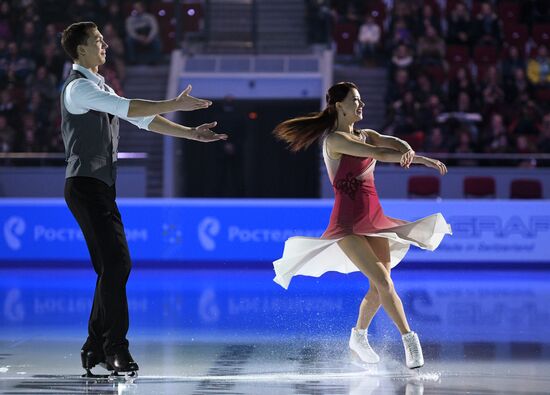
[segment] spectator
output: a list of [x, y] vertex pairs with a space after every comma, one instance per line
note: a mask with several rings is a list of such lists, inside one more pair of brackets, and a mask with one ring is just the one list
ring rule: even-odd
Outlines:
[[22, 56], [29, 58], [33, 58], [36, 54], [40, 52], [41, 48], [39, 39], [40, 35], [35, 29], [35, 25], [31, 22], [28, 21], [24, 23], [22, 31], [18, 37], [17, 43], [19, 52]]
[[463, 2], [457, 2], [447, 21], [448, 27], [447, 36], [449, 44], [462, 45], [471, 45], [472, 26], [468, 10]]
[[514, 72], [512, 79], [505, 81], [504, 87], [504, 91], [506, 99], [509, 103], [518, 105], [516, 104], [523, 102], [527, 102], [533, 93], [533, 88], [526, 76], [524, 69], [518, 68]]
[[540, 45], [537, 50], [537, 54], [535, 58], [528, 61], [527, 75], [529, 80], [535, 87], [544, 86], [548, 86], [550, 83], [550, 58], [548, 55], [548, 48], [544, 45]]
[[[474, 149], [474, 145], [472, 141], [472, 137], [467, 127], [463, 126], [464, 127], [459, 127], [458, 131], [457, 142], [453, 149], [453, 153], [469, 154], [473, 154], [475, 150]], [[478, 166], [478, 161], [473, 159], [460, 159], [456, 161], [456, 166]]]
[[144, 4], [138, 1], [134, 3], [132, 13], [126, 20], [126, 24], [128, 60], [132, 64], [138, 63], [138, 51], [139, 53], [139, 63], [156, 64], [159, 60], [161, 52], [161, 44], [159, 36], [159, 30], [157, 21], [152, 14], [145, 12]]
[[393, 54], [391, 61], [391, 66], [390, 70], [392, 70], [392, 74], [394, 74], [396, 70], [400, 69], [404, 69], [408, 70], [410, 75], [410, 73], [413, 65], [414, 59], [408, 47], [403, 44], [398, 45]]
[[415, 98], [421, 105], [425, 105], [429, 99], [432, 95], [436, 95], [441, 98], [441, 92], [432, 82], [427, 73], [422, 73], [418, 76], [417, 80], [415, 92]]
[[16, 138], [16, 131], [8, 123], [6, 116], [0, 114], [0, 152], [8, 152], [13, 151], [15, 136]]
[[456, 106], [460, 92], [466, 92], [472, 101], [476, 96], [477, 91], [476, 86], [473, 82], [472, 78], [466, 67], [458, 68], [455, 76], [450, 82], [448, 88], [448, 94], [449, 100], [452, 106]]
[[45, 147], [39, 142], [37, 134], [37, 125], [34, 117], [32, 113], [25, 113], [22, 118], [22, 133], [21, 137], [17, 143], [16, 150], [18, 152], [43, 152]]
[[18, 116], [18, 110], [17, 105], [12, 95], [8, 89], [3, 89], [0, 93], [0, 116], [4, 116], [7, 120], [8, 124], [13, 125], [17, 125], [19, 121]]
[[388, 93], [387, 102], [392, 104], [396, 101], [401, 99], [406, 91], [412, 91], [413, 85], [411, 81], [410, 82], [409, 74], [406, 69], [398, 69], [395, 74], [394, 80], [390, 86]]
[[[514, 151], [519, 154], [528, 154], [536, 152], [536, 148], [530, 138], [526, 135], [521, 134], [516, 136], [515, 141], [515, 147]], [[524, 160], [520, 160], [517, 166], [519, 167], [530, 168], [535, 167], [536, 161], [528, 159]]]
[[381, 38], [381, 31], [380, 27], [375, 22], [373, 16], [367, 15], [364, 23], [360, 27], [358, 37], [358, 43], [360, 55], [361, 59], [366, 60], [375, 57], [379, 49]]
[[400, 100], [394, 101], [392, 109], [392, 120], [391, 125], [392, 135], [403, 137], [409, 135], [415, 131], [418, 123], [417, 118], [417, 114], [420, 107], [419, 103], [415, 101], [414, 95], [412, 91], [406, 91]]
[[18, 16], [17, 26], [23, 26], [26, 22], [30, 22], [34, 24], [36, 30], [40, 30], [41, 26], [42, 27], [40, 14], [37, 11], [34, 2], [20, 2], [22, 9], [15, 11]]
[[[541, 130], [537, 144], [539, 152], [544, 153], [550, 153], [550, 112], [544, 115], [541, 127]], [[550, 166], [550, 160], [546, 160], [541, 163], [544, 166]]]
[[498, 72], [495, 66], [490, 66], [486, 71], [485, 75], [483, 79], [482, 87], [483, 111], [485, 114], [501, 110], [501, 106], [504, 101], [504, 92], [500, 85], [500, 81], [499, 77]]
[[516, 46], [510, 46], [506, 52], [506, 55], [502, 62], [502, 73], [504, 82], [508, 82], [509, 80], [513, 79], [516, 69], [520, 69], [524, 70], [526, 67], [525, 59], [524, 58]]
[[100, 13], [100, 25], [112, 24], [114, 29], [119, 37], [123, 38], [126, 34], [125, 19], [120, 10], [120, 5], [118, 1], [112, 1], [107, 3], [106, 9]]
[[522, 106], [521, 111], [519, 118], [515, 121], [511, 127], [515, 135], [527, 135], [533, 138], [539, 135], [539, 128], [538, 128], [540, 117], [540, 111], [533, 101], [529, 101], [524, 105]]
[[53, 44], [49, 44], [43, 48], [42, 54], [39, 56], [37, 56], [39, 64], [43, 65], [47, 70], [49, 74], [53, 75], [58, 83], [62, 80], [62, 74], [65, 61], [64, 57], [60, 53], [57, 46]]
[[14, 27], [13, 18], [10, 13], [11, 13], [10, 4], [8, 1], [2, 1], [0, 4], [0, 38], [7, 41], [13, 38]]
[[482, 151], [486, 153], [505, 153], [510, 151], [510, 139], [504, 123], [502, 115], [499, 113], [492, 113], [489, 124], [484, 128], [481, 139], [482, 145]]
[[445, 138], [442, 130], [440, 126], [436, 126], [431, 129], [428, 135], [426, 146], [426, 152], [433, 153], [445, 153], [449, 152], [448, 143]]
[[438, 122], [437, 120], [444, 111], [444, 107], [438, 95], [434, 94], [429, 96], [428, 101], [424, 105], [420, 107], [418, 118], [418, 129], [423, 130], [429, 130], [436, 126]]
[[437, 33], [436, 29], [433, 26], [429, 25], [425, 28], [426, 32], [424, 36], [420, 37], [417, 47], [417, 53], [420, 63], [426, 65], [441, 64], [442, 60], [445, 55], [445, 42]]
[[421, 9], [421, 13], [418, 24], [418, 28], [417, 35], [421, 36], [425, 35], [427, 26], [433, 26], [438, 33], [441, 33], [441, 25], [439, 16], [435, 14], [431, 4], [425, 3], [424, 4]]
[[550, 8], [547, 0], [530, 0], [526, 1], [521, 1], [522, 9], [522, 18], [524, 22], [531, 26], [536, 23], [550, 23]]
[[33, 71], [35, 66], [35, 62], [31, 58], [23, 56], [19, 52], [17, 44], [14, 42], [9, 42], [7, 49], [7, 54], [5, 57], [7, 76], [8, 81], [14, 83], [18, 84], [22, 84], [26, 79]]
[[68, 18], [71, 23], [96, 20], [97, 13], [92, 4], [87, 0], [73, 0], [68, 8], [67, 13]]
[[45, 132], [49, 129], [50, 124], [51, 112], [51, 102], [45, 101], [40, 93], [35, 91], [31, 95], [30, 100], [27, 101], [26, 106], [26, 112], [33, 113], [36, 124], [38, 130]]
[[30, 98], [34, 92], [36, 92], [46, 99], [52, 101], [58, 98], [59, 94], [56, 87], [57, 83], [55, 78], [53, 75], [49, 74], [45, 66], [39, 66], [35, 73], [28, 78], [26, 82], [28, 94], [27, 93], [27, 98]]
[[397, 45], [404, 44], [411, 47], [414, 43], [414, 38], [411, 29], [407, 25], [404, 19], [401, 18], [396, 21], [394, 26], [392, 30], [392, 34], [387, 46], [390, 49], [394, 49]]
[[499, 45], [501, 40], [500, 23], [497, 16], [493, 11], [491, 4], [488, 2], [482, 2], [480, 12], [477, 16], [474, 27], [475, 27], [475, 45]]
[[41, 41], [43, 47], [52, 45], [57, 47], [59, 45], [60, 41], [60, 36], [57, 31], [55, 24], [51, 23], [47, 25], [46, 24], [44, 35]]

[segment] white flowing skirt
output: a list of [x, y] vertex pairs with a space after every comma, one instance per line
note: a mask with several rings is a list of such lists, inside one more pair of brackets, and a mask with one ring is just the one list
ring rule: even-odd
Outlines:
[[[347, 274], [359, 270], [340, 247], [338, 241], [344, 238], [326, 239], [296, 236], [289, 238], [285, 243], [283, 257], [273, 262], [276, 276], [273, 280], [287, 290], [293, 276], [300, 275], [318, 277], [329, 271], [334, 271]], [[440, 212], [415, 221], [373, 233], [361, 234], [365, 236], [388, 238], [391, 258], [391, 268], [395, 267], [403, 258], [411, 245], [432, 251], [436, 249], [446, 234], [452, 234], [451, 226], [445, 220]]]

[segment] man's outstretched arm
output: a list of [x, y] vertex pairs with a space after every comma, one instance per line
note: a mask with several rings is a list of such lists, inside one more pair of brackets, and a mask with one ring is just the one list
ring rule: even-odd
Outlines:
[[165, 135], [181, 138], [185, 138], [202, 142], [211, 142], [221, 140], [225, 140], [229, 137], [225, 134], [218, 134], [210, 129], [217, 125], [217, 122], [214, 122], [201, 125], [197, 127], [189, 127], [177, 124], [157, 114], [148, 126], [148, 130]]
[[127, 117], [143, 117], [161, 114], [176, 111], [190, 111], [207, 108], [213, 103], [208, 100], [199, 99], [189, 95], [192, 88], [189, 84], [186, 89], [176, 98], [167, 100], [154, 101], [139, 99], [131, 99], [129, 105]]

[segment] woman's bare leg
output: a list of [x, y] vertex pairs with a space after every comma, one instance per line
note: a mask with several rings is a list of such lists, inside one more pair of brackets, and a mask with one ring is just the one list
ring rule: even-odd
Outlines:
[[[369, 281], [369, 289], [362, 301], [359, 310], [358, 321], [357, 319], [356, 329], [368, 329], [374, 316], [375, 316], [381, 305], [378, 292], [375, 286]], [[388, 272], [391, 274], [391, 267], [389, 245], [388, 240], [384, 238], [372, 237], [366, 237], [375, 253]]]
[[378, 292], [375, 286], [370, 282], [369, 289], [362, 301], [359, 308], [359, 313], [355, 329], [368, 329], [371, 323], [373, 318], [379, 309], [381, 305], [379, 297]]
[[381, 304], [402, 334], [410, 332], [410, 328], [405, 315], [401, 301], [394, 288], [393, 282], [388, 271], [378, 257], [371, 246], [370, 242], [363, 236], [352, 235], [348, 235], [338, 242], [341, 248], [352, 261], [360, 270], [364, 274], [368, 277], [371, 283], [377, 288]]

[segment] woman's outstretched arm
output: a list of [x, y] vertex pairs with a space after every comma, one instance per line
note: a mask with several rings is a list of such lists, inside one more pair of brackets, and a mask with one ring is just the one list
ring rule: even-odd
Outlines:
[[[327, 146], [329, 153], [335, 156], [343, 154], [360, 157], [371, 157], [381, 162], [396, 163], [402, 163], [402, 158], [404, 154], [396, 150], [390, 148], [380, 147], [358, 141], [346, 133], [340, 132], [332, 132], [327, 138]], [[433, 168], [439, 171], [442, 175], [447, 173], [447, 168], [442, 162], [429, 158], [415, 155], [412, 162], [418, 164]]]
[[384, 135], [379, 133], [374, 130], [370, 129], [364, 129], [360, 131], [367, 135], [368, 139], [373, 145], [381, 147], [393, 149], [403, 153], [405, 153], [413, 148], [405, 141], [394, 136]]

